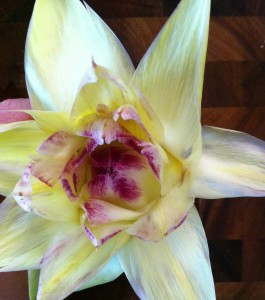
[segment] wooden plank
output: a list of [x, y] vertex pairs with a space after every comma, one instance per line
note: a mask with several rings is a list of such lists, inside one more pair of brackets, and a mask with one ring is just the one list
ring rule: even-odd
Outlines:
[[[221, 0], [223, 1], [217, 0], [212, 0], [211, 15], [216, 16], [257, 16], [257, 15], [261, 16], [265, 16], [265, 2], [262, 0]], [[163, 0], [164, 15], [168, 16], [172, 13], [176, 6], [180, 1], [178, 0], [173, 1], [171, 0]]]
[[246, 132], [259, 138], [265, 140], [265, 130], [264, 132], [265, 124], [265, 107], [255, 107], [251, 108], [243, 107], [235, 107], [227, 108], [223, 107], [215, 108], [202, 108], [202, 125], [209, 125], [219, 127], [228, 128], [232, 130], [237, 130]]
[[[255, 223], [255, 227], [251, 226], [252, 230], [251, 237], [246, 238], [243, 243], [243, 255], [242, 268], [243, 266], [242, 275], [243, 275], [242, 280], [247, 282], [250, 281], [265, 281], [265, 262], [264, 258], [265, 248], [265, 240], [259, 240], [260, 235], [257, 229], [262, 229], [264, 226], [264, 222], [265, 218], [263, 218], [263, 223]], [[254, 231], [253, 233], [253, 228], [257, 228], [256, 231], [256, 235]], [[256, 216], [251, 217], [255, 220]], [[264, 203], [264, 198], [263, 201]]]
[[0, 283], [1, 297], [0, 295], [1, 300], [23, 300], [28, 299], [27, 277], [27, 272], [23, 271], [19, 271], [21, 272], [4, 273], [0, 272]]
[[216, 284], [216, 288], [217, 300], [264, 300], [265, 290], [265, 283], [263, 282], [245, 283], [237, 283], [231, 282], [229, 283], [218, 283]]
[[163, 9], [162, 0], [144, 0], [146, 1], [138, 0], [131, 1], [123, 0], [117, 0], [113, 1], [105, 0], [85, 0], [101, 17], [105, 18], [140, 17], [154, 17], [163, 16]]
[[[247, 17], [249, 18], [233, 17], [229, 18], [225, 17], [220, 17], [218, 18], [211, 18], [209, 37], [209, 41], [207, 57], [207, 62], [218, 61], [252, 61], [254, 60], [265, 61], [265, 17]], [[131, 56], [135, 65], [137, 65], [153, 40], [166, 21], [166, 18], [128, 18], [124, 19], [108, 19], [107, 22], [117, 35]]]
[[255, 61], [237, 62], [232, 61], [230, 62], [207, 62], [206, 64], [203, 97], [203, 107], [209, 107], [214, 106], [218, 107], [223, 106], [244, 106], [248, 107], [265, 105], [265, 62]]

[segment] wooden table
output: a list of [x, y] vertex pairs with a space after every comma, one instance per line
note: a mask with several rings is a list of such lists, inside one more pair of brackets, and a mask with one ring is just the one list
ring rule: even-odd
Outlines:
[[[261, 0], [212, 0], [212, 13], [203, 98], [202, 123], [244, 131], [265, 140], [265, 1]], [[213, 201], [196, 200], [207, 233], [218, 300], [261, 300], [265, 298], [265, 199], [242, 198]], [[90, 0], [90, 5], [103, 17], [118, 36], [128, 51], [136, 66], [151, 42], [179, 1], [163, 0], [130, 1], [126, 0]], [[34, 0], [4, 0], [0, 5], [0, 99], [27, 96], [24, 79], [23, 60], [25, 36]], [[122, 300], [137, 299], [126, 279], [123, 275], [115, 282], [71, 295], [66, 299], [113, 299]], [[26, 272], [12, 273], [0, 274], [0, 300], [28, 300]]]

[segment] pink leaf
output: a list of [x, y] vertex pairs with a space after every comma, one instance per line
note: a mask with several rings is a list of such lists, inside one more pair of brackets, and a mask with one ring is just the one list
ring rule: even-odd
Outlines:
[[17, 110], [31, 110], [31, 106], [30, 101], [29, 99], [25, 99], [21, 98], [19, 99], [8, 99], [1, 102], [0, 103], [0, 124], [2, 123], [3, 124], [21, 121], [32, 120], [33, 118], [28, 114], [24, 112], [20, 112]]

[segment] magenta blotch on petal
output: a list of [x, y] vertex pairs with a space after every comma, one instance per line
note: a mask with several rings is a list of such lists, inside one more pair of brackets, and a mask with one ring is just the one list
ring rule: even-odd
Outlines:
[[32, 190], [30, 179], [31, 171], [31, 164], [29, 164], [26, 168], [21, 178], [15, 187], [14, 191], [13, 192], [13, 196], [18, 204], [26, 211], [28, 212], [31, 210]]

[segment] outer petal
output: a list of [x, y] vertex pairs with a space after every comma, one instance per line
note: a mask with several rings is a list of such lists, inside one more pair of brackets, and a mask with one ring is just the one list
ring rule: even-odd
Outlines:
[[47, 134], [40, 130], [38, 128], [35, 123], [30, 121], [23, 124], [19, 124], [17, 128], [1, 133], [0, 138], [0, 170], [3, 172], [0, 172], [0, 193], [6, 195], [10, 193], [21, 176], [27, 164], [29, 163], [30, 159], [29, 155], [35, 154], [38, 146], [43, 140], [47, 138]]
[[187, 165], [197, 159], [200, 152], [201, 141], [200, 140], [200, 106], [208, 33], [210, 4], [210, 0], [182, 0], [178, 7], [153, 43], [140, 63], [133, 78], [132, 83], [138, 91], [139, 88], [145, 99], [149, 102], [155, 113], [160, 118], [165, 130], [165, 141], [161, 141], [168, 150]]
[[61, 130], [69, 132], [73, 132], [72, 124], [70, 121], [70, 114], [68, 113], [59, 112], [43, 111], [36, 111], [31, 110], [33, 111], [27, 111], [27, 114], [28, 113], [33, 117], [40, 128], [41, 129], [47, 132], [53, 133]]
[[198, 213], [194, 207], [190, 212], [188, 217], [181, 227], [167, 237], [156, 243], [150, 242], [146, 242], [136, 238], [132, 238], [119, 252], [119, 259], [127, 277], [138, 296], [142, 299], [185, 299], [189, 300], [194, 299], [204, 299], [206, 300], [215, 299], [214, 287], [209, 258], [207, 243], [202, 225]]
[[24, 171], [26, 164], [23, 163], [13, 162], [8, 161], [8, 162], [1, 161], [0, 166], [0, 194], [6, 196], [12, 191], [19, 180]]
[[98, 285], [106, 283], [114, 280], [123, 273], [123, 269], [122, 269], [118, 259], [116, 255], [112, 257], [112, 258], [100, 271], [97, 275], [90, 280], [79, 288], [78, 290], [82, 290], [88, 288]]
[[236, 197], [252, 196], [256, 197], [265, 196], [265, 142], [260, 140], [245, 133], [210, 127], [203, 127], [203, 148], [202, 155], [197, 168], [194, 181], [192, 188], [192, 194], [198, 197], [211, 199], [215, 198]]
[[13, 198], [10, 197], [0, 204], [0, 271], [13, 271], [33, 268], [37, 267], [41, 260], [41, 258], [47, 249], [49, 240], [53, 237], [54, 233], [58, 230], [58, 225], [54, 222], [48, 222], [45, 220], [32, 213], [27, 213], [19, 207]]
[[120, 235], [110, 241], [103, 246], [97, 249], [92, 246], [81, 230], [79, 225], [75, 226], [67, 226], [64, 231], [60, 236], [58, 235], [50, 246], [41, 263], [41, 268], [39, 290], [37, 300], [41, 299], [50, 300], [54, 299], [58, 300], [63, 299], [78, 288], [88, 280], [94, 277], [97, 273], [123, 244], [127, 241], [128, 237], [125, 235]]
[[7, 123], [0, 124], [0, 133], [8, 131], [21, 126], [28, 124], [32, 124], [34, 122], [30, 121], [21, 121], [17, 122]]
[[104, 66], [118, 74], [127, 82], [131, 78], [133, 71], [133, 67], [128, 55], [122, 47], [117, 39], [106, 25], [88, 6], [84, 7], [80, 1], [64, 0], [65, 1], [42, 0], [37, 0], [35, 6], [29, 29], [26, 46], [25, 61], [26, 80], [33, 109], [55, 110], [62, 111], [70, 111], [75, 98], [82, 82], [91, 82], [95, 80], [92, 65], [92, 60], [99, 64]]
[[0, 103], [0, 123], [8, 123], [21, 121], [32, 120], [31, 116], [26, 113], [17, 111], [18, 110], [24, 110], [31, 109], [31, 107], [29, 99], [8, 99], [1, 102]]

